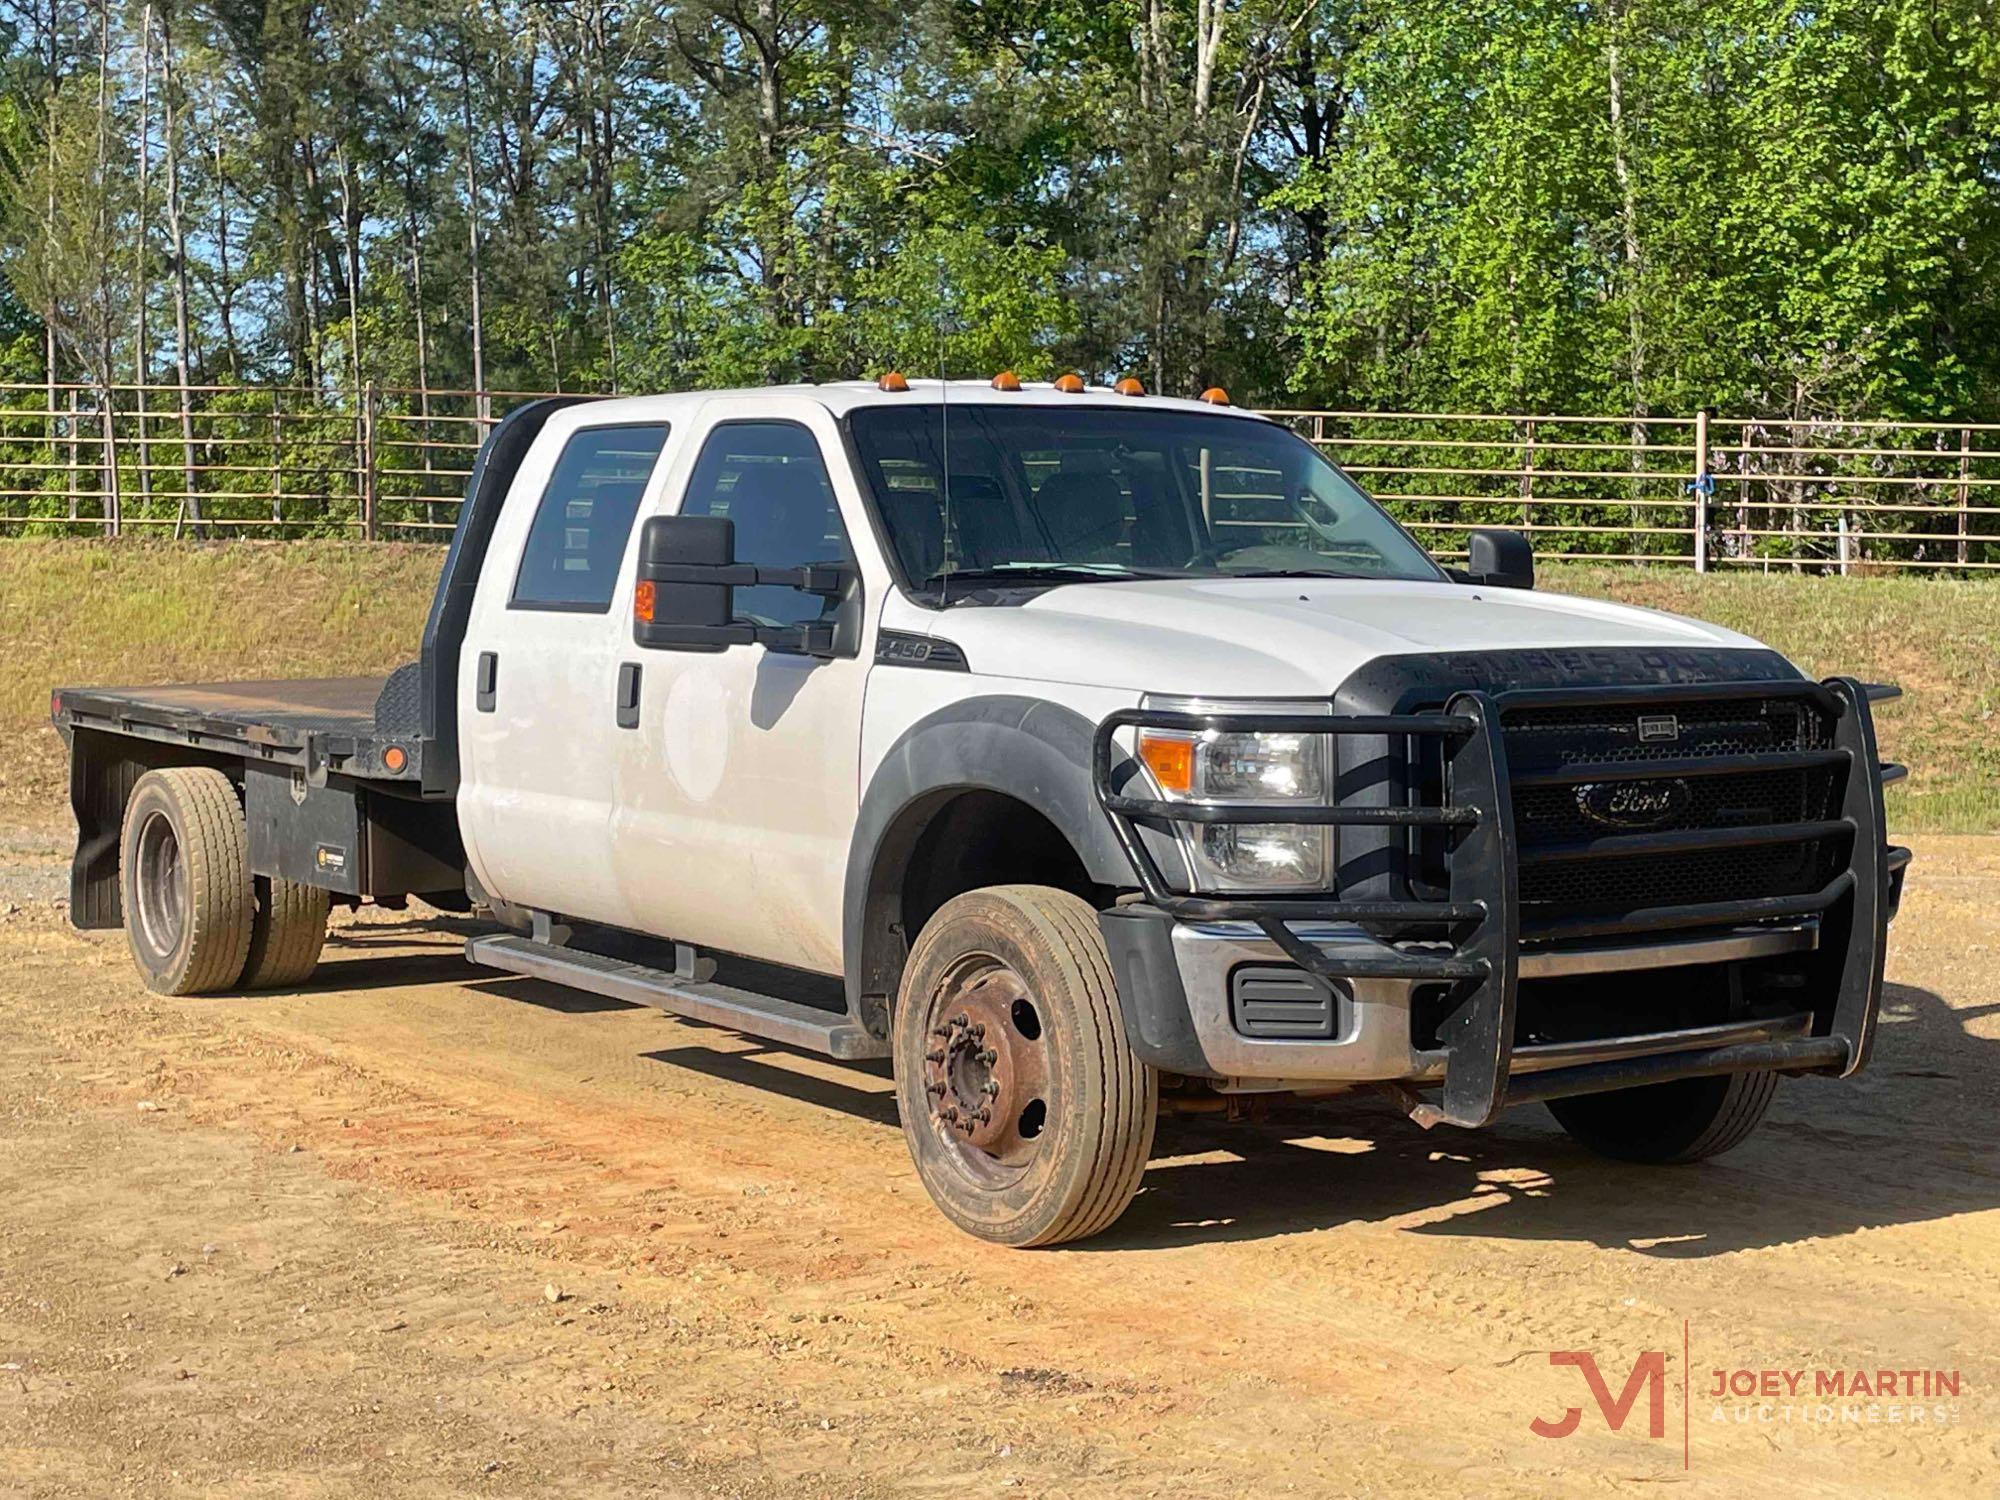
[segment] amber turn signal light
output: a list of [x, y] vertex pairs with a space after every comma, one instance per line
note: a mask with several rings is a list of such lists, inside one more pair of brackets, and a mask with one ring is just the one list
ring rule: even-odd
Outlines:
[[1019, 392], [1022, 388], [1022, 384], [1018, 376], [1013, 371], [1009, 370], [998, 373], [992, 380], [991, 385], [993, 389], [1004, 392]]
[[1162, 789], [1170, 794], [1185, 795], [1192, 789], [1195, 745], [1191, 739], [1142, 731], [1139, 740], [1140, 756]]
[[878, 381], [878, 388], [885, 393], [903, 393], [909, 390], [907, 379], [899, 372], [891, 370], [882, 375]]
[[1058, 377], [1053, 384], [1056, 391], [1068, 394], [1079, 394], [1085, 392], [1085, 384], [1081, 376], [1073, 372]]
[[636, 621], [644, 623], [653, 622], [656, 602], [656, 584], [651, 580], [641, 580], [636, 584], [633, 599], [633, 614]]
[[1146, 394], [1143, 384], [1136, 378], [1128, 376], [1118, 381], [1113, 388], [1116, 394], [1132, 397], [1142, 396]]

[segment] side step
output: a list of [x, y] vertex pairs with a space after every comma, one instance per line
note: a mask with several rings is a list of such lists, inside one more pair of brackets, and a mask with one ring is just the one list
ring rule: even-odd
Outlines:
[[672, 972], [586, 952], [540, 943], [519, 935], [501, 934], [471, 938], [465, 947], [470, 962], [637, 1004], [843, 1060], [854, 1060], [889, 1056], [890, 1045], [844, 1017], [810, 1006], [719, 983], [681, 978]]

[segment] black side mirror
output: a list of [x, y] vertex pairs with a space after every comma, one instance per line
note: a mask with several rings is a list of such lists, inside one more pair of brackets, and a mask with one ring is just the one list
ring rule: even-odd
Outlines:
[[1515, 530], [1482, 528], [1470, 532], [1466, 573], [1468, 582], [1489, 586], [1532, 590], [1534, 586], [1534, 561], [1531, 543], [1526, 535]]
[[[826, 658], [858, 654], [858, 572], [848, 565], [816, 564], [798, 568], [766, 568], [734, 560], [734, 522], [726, 517], [665, 515], [649, 518], [642, 527], [633, 602], [633, 639], [640, 647], [713, 652], [738, 644], [764, 644], [768, 649]], [[760, 624], [734, 616], [734, 589], [772, 584], [857, 605], [836, 612], [834, 618], [789, 625]]]
[[640, 647], [716, 651], [749, 638], [734, 626], [734, 522], [726, 517], [663, 515], [649, 518], [642, 527], [634, 600], [633, 639]]

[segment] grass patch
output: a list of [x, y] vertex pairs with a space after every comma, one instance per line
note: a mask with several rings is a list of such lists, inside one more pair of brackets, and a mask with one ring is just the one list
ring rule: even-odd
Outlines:
[[381, 674], [414, 657], [444, 549], [424, 544], [242, 541], [215, 543], [8, 540], [0, 543], [0, 635], [10, 666], [0, 683], [0, 817], [16, 822], [61, 819], [66, 800], [67, 772], [60, 741], [47, 724], [49, 689], [59, 686], [133, 685], [256, 678]]
[[[0, 682], [0, 813], [11, 821], [59, 819], [67, 777], [58, 742], [46, 726], [48, 689], [60, 685], [98, 685], [384, 673], [413, 657], [444, 550], [433, 545], [314, 542], [212, 544], [9, 540], [0, 544], [0, 631], [12, 668]], [[1841, 673], [1902, 684], [1906, 697], [1877, 711], [1886, 752], [1912, 766], [1912, 778], [1889, 794], [1893, 825], [1914, 831], [1989, 832], [2000, 824], [2000, 584], [1906, 577], [1828, 578], [1730, 573], [1702, 577], [1682, 570], [1548, 565], [1546, 588], [1699, 616], [1766, 641], [1815, 675]]]

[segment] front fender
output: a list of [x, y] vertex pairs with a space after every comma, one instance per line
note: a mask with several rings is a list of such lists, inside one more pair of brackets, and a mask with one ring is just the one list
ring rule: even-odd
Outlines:
[[886, 1034], [887, 1005], [900, 975], [910, 935], [902, 929], [900, 874], [929, 818], [955, 794], [973, 789], [1001, 793], [1034, 808], [1064, 833], [1093, 881], [1108, 886], [1134, 886], [1134, 873], [1092, 791], [1090, 763], [1093, 722], [1070, 708], [1023, 696], [997, 695], [960, 700], [911, 725], [882, 758], [862, 799], [848, 858], [843, 919], [846, 990], [851, 1015], [877, 1034]]

